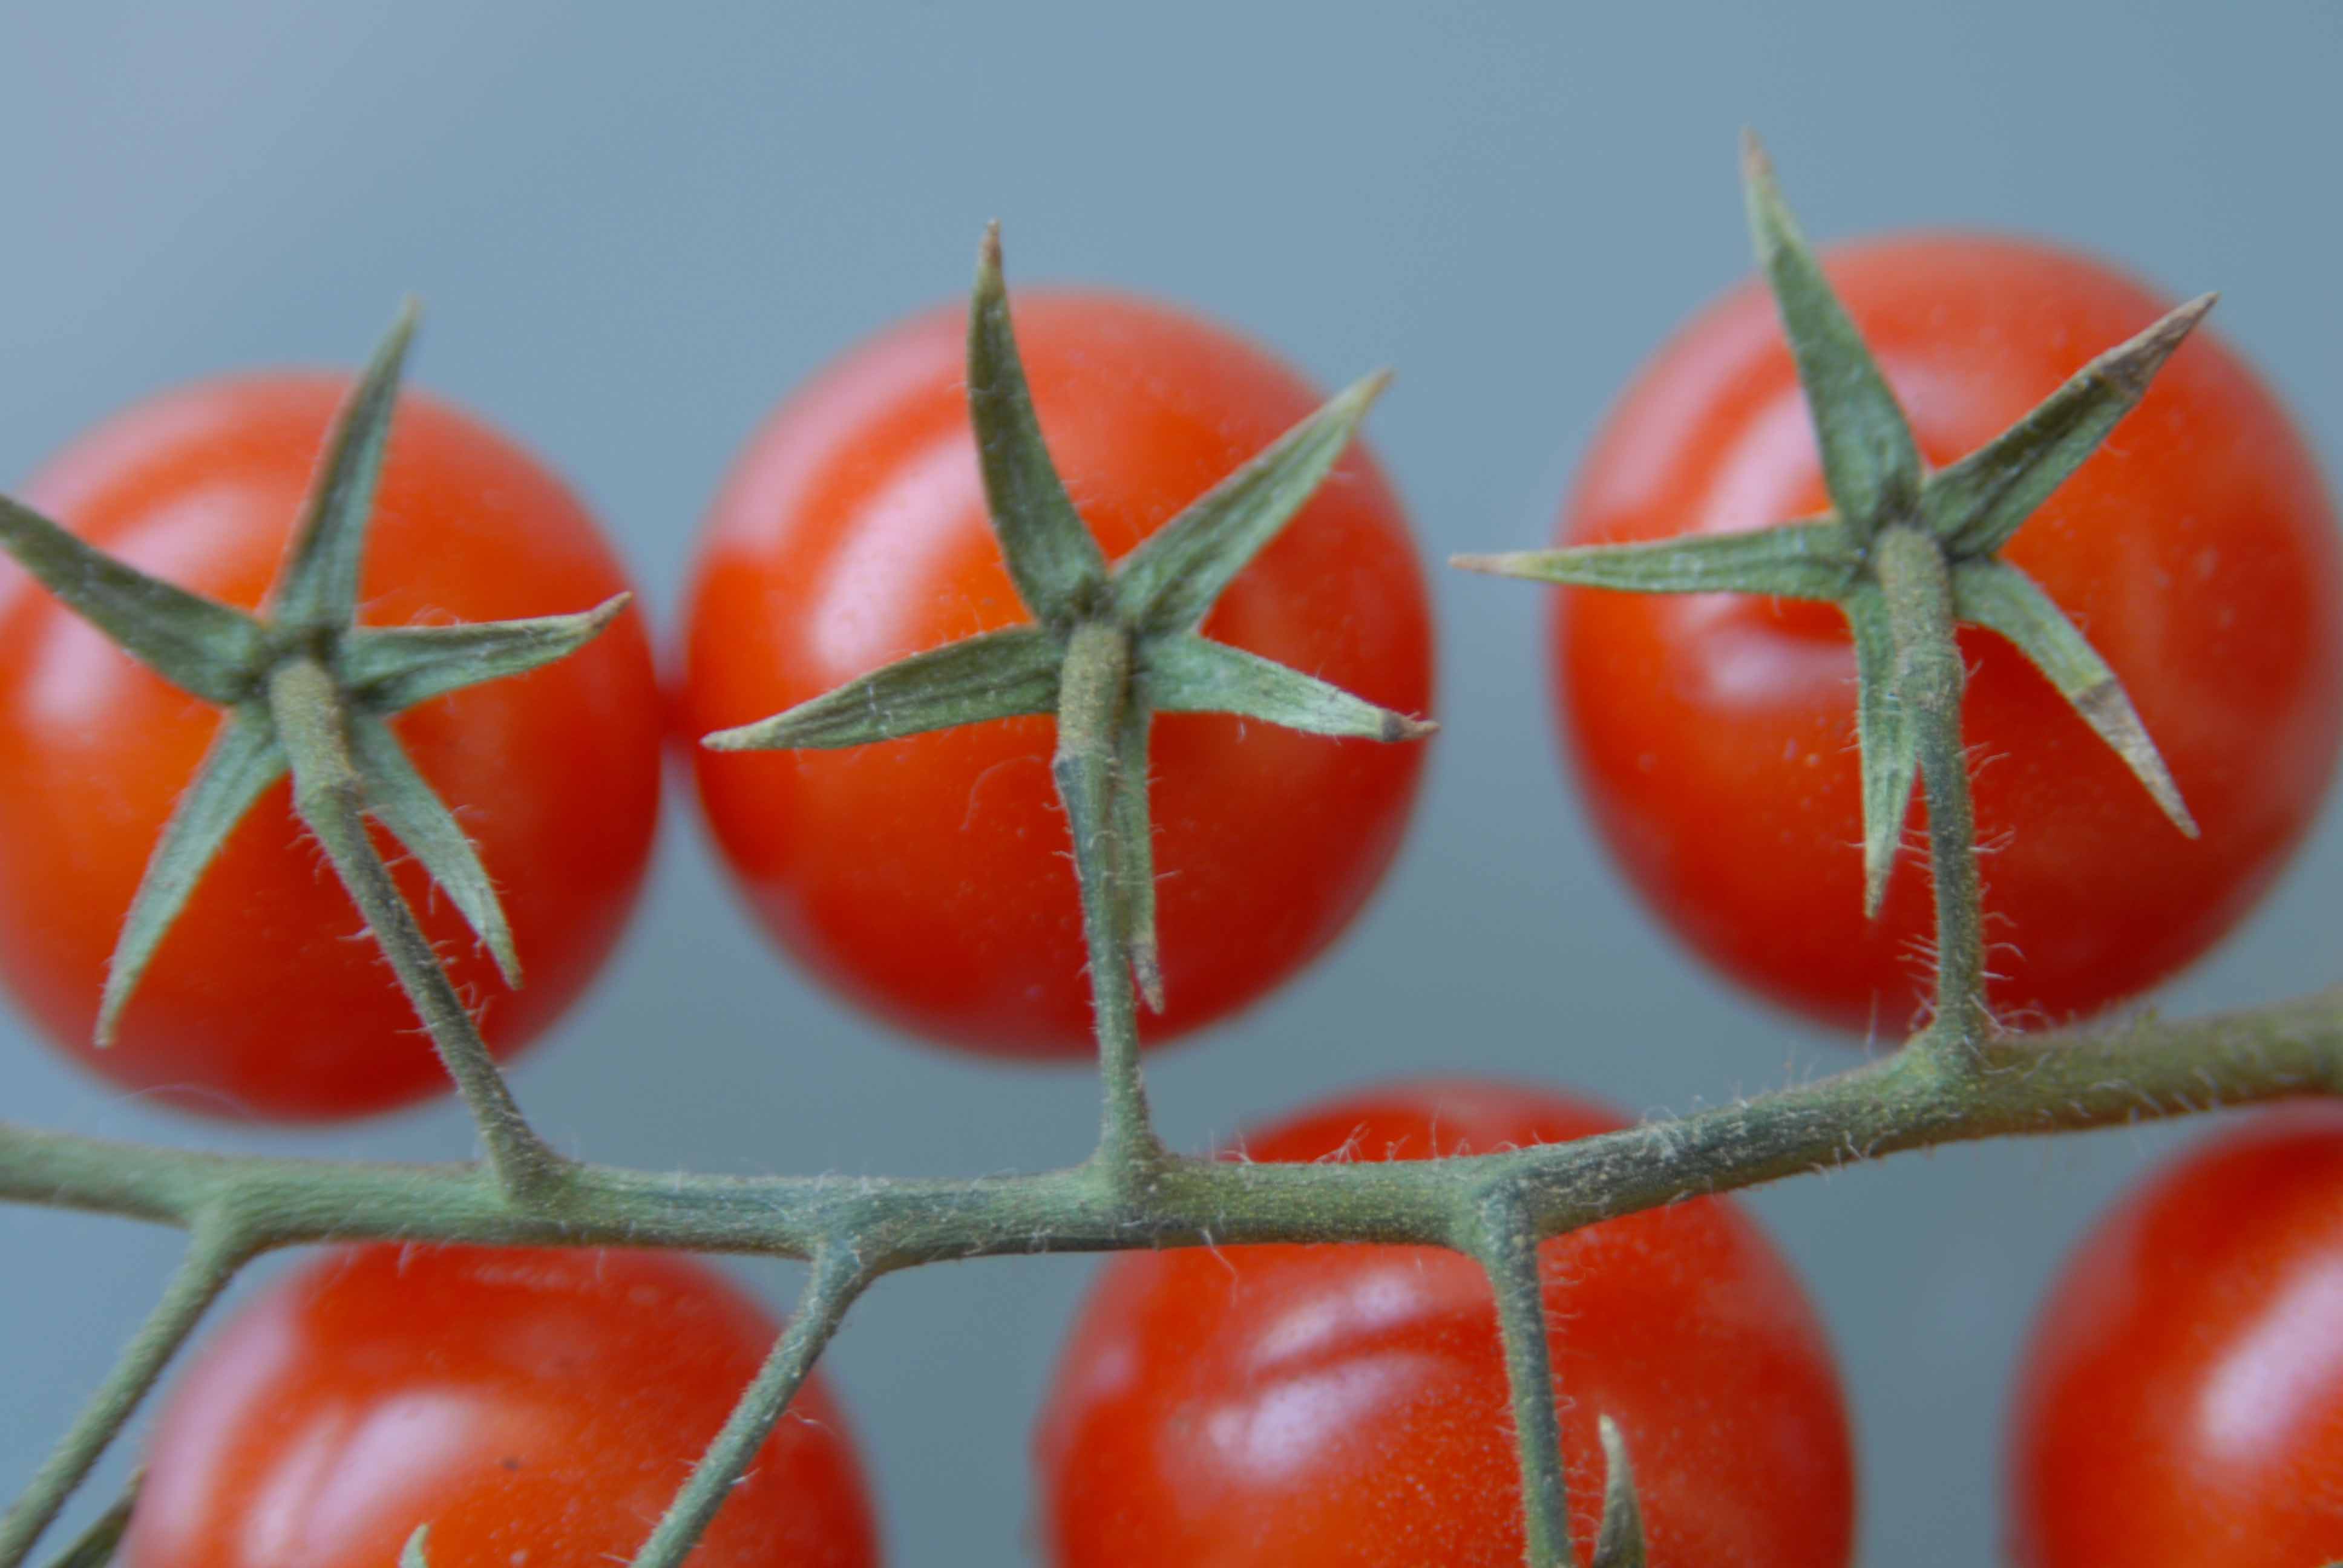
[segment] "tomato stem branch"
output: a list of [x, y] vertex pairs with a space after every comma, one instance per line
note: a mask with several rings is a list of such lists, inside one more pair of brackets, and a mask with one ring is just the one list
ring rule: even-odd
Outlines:
[[1151, 1122], [1140, 1060], [1136, 1010], [1121, 832], [1148, 830], [1143, 809], [1134, 815], [1116, 809], [1125, 791], [1121, 763], [1124, 717], [1132, 700], [1130, 634], [1110, 622], [1084, 621], [1071, 629], [1061, 678], [1053, 779], [1068, 818], [1079, 884], [1104, 1101], [1099, 1161], [1109, 1171], [1144, 1169], [1163, 1155]]
[[633, 1568], [679, 1568], [761, 1448], [870, 1275], [860, 1269], [850, 1242], [818, 1247], [797, 1311], [759, 1372], [739, 1399], [725, 1424], [634, 1561]]
[[2182, 1021], [2155, 1018], [1989, 1040], [1972, 1071], [1949, 1072], [1924, 1053], [1902, 1052], [1819, 1081], [1703, 1111], [1574, 1141], [1435, 1161], [1288, 1164], [1204, 1161], [1167, 1154], [1146, 1183], [1103, 1183], [1095, 1167], [971, 1179], [820, 1176], [729, 1177], [573, 1164], [558, 1213], [513, 1200], [479, 1165], [377, 1164], [175, 1150], [0, 1124], [0, 1200], [110, 1213], [188, 1227], [224, 1209], [256, 1250], [333, 1241], [397, 1240], [516, 1246], [651, 1246], [808, 1259], [829, 1241], [851, 1241], [870, 1273], [966, 1257], [1261, 1242], [1344, 1241], [1455, 1245], [1460, 1195], [1513, 1188], [1541, 1238], [1682, 1200], [1950, 1142], [2124, 1125], [2238, 1104], [2343, 1091], [2343, 988], [2278, 1004]]
[[1894, 691], [1914, 736], [1929, 816], [1929, 845], [1936, 920], [1936, 976], [1933, 1017], [1921, 1040], [1927, 1048], [1974, 1051], [1994, 1030], [1986, 1002], [1981, 880], [1960, 715], [1966, 674], [1956, 640], [1950, 568], [1940, 542], [1916, 527], [1897, 524], [1880, 532], [1872, 554], [1886, 604], [1896, 651]]
[[479, 1165], [376, 1164], [175, 1150], [0, 1124], [0, 1200], [110, 1213], [189, 1227], [224, 1208], [256, 1250], [333, 1241], [394, 1239], [517, 1246], [636, 1245], [809, 1259], [828, 1240], [850, 1241], [871, 1273], [963, 1257], [1251, 1242], [1353, 1241], [1454, 1245], [1459, 1193], [1513, 1186], [1541, 1238], [1674, 1201], [1945, 1143], [2124, 1125], [2263, 1101], [2343, 1091], [2343, 988], [2278, 1004], [2183, 1021], [2155, 1018], [1991, 1040], [1972, 1071], [1947, 1072], [1923, 1053], [1903, 1052], [1819, 1081], [1710, 1110], [1575, 1141], [1443, 1161], [1285, 1165], [1165, 1157], [1151, 1181], [1124, 1189], [1100, 1181], [1095, 1167], [975, 1179], [816, 1176], [726, 1177], [574, 1164], [558, 1214], [514, 1201]]
[[1574, 1561], [1568, 1533], [1568, 1506], [1556, 1389], [1551, 1359], [1536, 1231], [1527, 1211], [1512, 1193], [1502, 1189], [1479, 1216], [1473, 1250], [1493, 1284], [1515, 1428], [1528, 1568], [1572, 1568]]
[[478, 1125], [490, 1165], [504, 1186], [518, 1196], [543, 1197], [558, 1184], [568, 1163], [531, 1130], [450, 980], [367, 831], [365, 779], [352, 755], [343, 699], [332, 674], [318, 661], [297, 658], [277, 667], [268, 681], [268, 705], [294, 772], [294, 806], [317, 838], [390, 964]]
[[[14, 1568], [235, 1266], [260, 1250], [331, 1241], [389, 1240], [513, 1246], [642, 1246], [825, 1259], [816, 1277], [859, 1282], [896, 1269], [977, 1256], [1268, 1242], [1377, 1242], [1491, 1249], [1472, 1214], [1515, 1216], [1508, 1248], [1632, 1212], [1914, 1149], [1970, 1140], [2123, 1125], [2232, 1104], [2343, 1091], [2343, 988], [2261, 1008], [2180, 1021], [2148, 1017], [2117, 1025], [1987, 1039], [1958, 1067], [1941, 1053], [1911, 1050], [1826, 1079], [1703, 1112], [1578, 1141], [1443, 1161], [1292, 1164], [1196, 1160], [1158, 1151], [1146, 1161], [969, 1180], [824, 1176], [726, 1177], [567, 1165], [558, 1211], [513, 1192], [483, 1166], [375, 1164], [176, 1151], [0, 1124], [0, 1200], [113, 1213], [188, 1227], [197, 1238], [187, 1264], [99, 1396], [0, 1528], [0, 1568]], [[799, 1344], [775, 1354], [810, 1359], [851, 1297], [834, 1282], [801, 1309]], [[792, 1364], [777, 1361], [759, 1383], [778, 1388]]]
[[206, 1311], [255, 1248], [236, 1228], [207, 1218], [193, 1226], [189, 1249], [151, 1313], [127, 1344], [91, 1400], [0, 1521], [0, 1568], [17, 1568], [133, 1413]]

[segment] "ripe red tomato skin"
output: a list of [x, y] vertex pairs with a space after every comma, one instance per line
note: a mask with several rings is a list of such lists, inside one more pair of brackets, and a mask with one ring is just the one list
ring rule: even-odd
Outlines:
[[[678, 739], [691, 749], [702, 811], [737, 880], [769, 933], [827, 982], [920, 1038], [1001, 1056], [1078, 1059], [1091, 1051], [1085, 960], [1062, 817], [1051, 787], [1051, 720], [1015, 719], [836, 753], [710, 753], [698, 736], [767, 716], [908, 653], [1025, 619], [989, 527], [964, 403], [964, 312], [955, 305], [915, 317], [853, 351], [784, 404], [747, 447], [711, 512], [687, 608]], [[1334, 940], [1394, 855], [1421, 769], [1422, 748], [1321, 739], [1217, 716], [1168, 716], [1154, 724], [1151, 788], [1168, 1012], [1142, 1020], [1142, 1039], [1157, 1043], [1242, 1007]], [[1038, 289], [1016, 296], [1017, 333], [1044, 432], [1073, 498], [1111, 559], [1316, 407], [1318, 394], [1263, 351], [1223, 329], [1129, 296]], [[1423, 713], [1432, 699], [1428, 598], [1398, 502], [1371, 457], [1355, 446], [1282, 535], [1231, 588], [1203, 632], [1292, 664], [1402, 711]]]
[[[1106, 1264], [1062, 1356], [1036, 1441], [1044, 1537], [1060, 1568], [1239, 1568], [1242, 1565], [1518, 1564], [1523, 1548], [1510, 1407], [1488, 1285], [1475, 1262], [1435, 1249], [1263, 1246], [1127, 1254]], [[1632, 1216], [1548, 1242], [1542, 1251], [1578, 1551], [1584, 1561], [1598, 1521], [1603, 1470], [1594, 1425], [1603, 1412], [1620, 1422], [1630, 1445], [1657, 1568], [1845, 1564], [1853, 1551], [1854, 1476], [1843, 1402], [1824, 1332], [1790, 1271], [1750, 1220], [1715, 1199]], [[1253, 1160], [1419, 1158], [1586, 1136], [1621, 1124], [1609, 1111], [1540, 1090], [1448, 1080], [1388, 1087], [1308, 1111], [1242, 1144]]]
[[[2112, 437], [2024, 528], [2006, 553], [2068, 610], [2123, 679], [2205, 832], [2192, 843], [2164, 823], [2142, 789], [2016, 652], [1990, 633], [1962, 633], [1971, 678], [1965, 708], [1985, 872], [1995, 1008], [2017, 1024], [2063, 1020], [2143, 990], [2198, 955], [2250, 910], [2308, 825], [2332, 777], [2343, 704], [2343, 583], [2330, 503], [2308, 446], [2275, 397], [2217, 337], [2199, 329]], [[1835, 608], [1714, 595], [1672, 598], [1574, 591], [1558, 597], [1551, 645], [1565, 743], [1594, 818], [1629, 879], [1671, 930], [1722, 970], [1772, 999], [1836, 1026], [1900, 1037], [1930, 982], [1919, 948], [1933, 933], [1929, 878], [1914, 832], [1876, 924], [1863, 920], [1851, 651]], [[1992, 437], [2088, 359], [2150, 323], [2164, 302], [2105, 265], [2030, 241], [1922, 233], [1829, 249], [1825, 265], [1909, 412], [1925, 457], [1946, 464]], [[1804, 404], [1770, 300], [1749, 284], [1708, 308], [1656, 357], [1608, 417], [1564, 515], [1568, 543], [1750, 528], [1827, 509]]]
[[[276, 1284], [214, 1337], [181, 1377], [158, 1423], [123, 1559], [126, 1568], [383, 1568], [418, 1523], [429, 1523], [433, 1568], [626, 1562], [639, 1546], [761, 1362], [777, 1328], [756, 1302], [700, 1262], [647, 1251], [537, 1251], [379, 1245], [332, 1252]], [[694, 1568], [861, 1568], [879, 1560], [877, 1537], [852, 1443], [839, 1408], [817, 1377], [805, 1386], [689, 1559]]]
[[[266, 794], [226, 845], [129, 1003], [112, 1050], [89, 1042], [107, 956], [156, 839], [217, 728], [219, 714], [135, 663], [10, 564], [0, 568], [0, 980], [46, 1036], [80, 1064], [146, 1096], [213, 1115], [307, 1121], [372, 1112], [445, 1090], [447, 1077], [339, 884], [292, 815], [287, 784]], [[641, 618], [630, 608], [592, 644], [556, 666], [422, 703], [393, 720], [412, 758], [473, 838], [512, 922], [526, 985], [511, 992], [447, 899], [385, 838], [402, 888], [477, 1011], [491, 1050], [507, 1057], [548, 1026], [582, 990], [617, 940], [646, 870], [657, 817], [661, 710]], [[129, 562], [223, 601], [251, 608], [273, 579], [345, 378], [274, 373], [203, 382], [154, 398], [98, 427], [56, 457], [24, 488], [26, 502]], [[362, 624], [435, 623], [582, 610], [629, 585], [579, 502], [529, 455], [473, 417], [420, 394], [407, 394], [397, 417], [361, 583]]]
[[2194, 1149], [2118, 1203], [2070, 1260], [2042, 1309], [2017, 1383], [2008, 1479], [2016, 1560], [2026, 1568], [2073, 1568], [2115, 1563], [2146, 1568], [2288, 1568], [2343, 1558], [2343, 1113], [2325, 1107], [2273, 1112]]

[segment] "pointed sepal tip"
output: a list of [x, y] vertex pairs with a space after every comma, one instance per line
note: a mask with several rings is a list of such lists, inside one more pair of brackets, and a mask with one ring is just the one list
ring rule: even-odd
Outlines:
[[1389, 371], [1377, 371], [1354, 382], [1281, 434], [1276, 440], [1218, 482], [1126, 555], [1113, 570], [1111, 587], [1116, 613], [1135, 628], [1150, 633], [1192, 631], [1200, 626], [1232, 582], [1309, 504], [1352, 442], [1367, 412], [1391, 380]]
[[1646, 1561], [1646, 1545], [1633, 1469], [1624, 1438], [1616, 1422], [1606, 1413], [1598, 1417], [1598, 1430], [1606, 1468], [1604, 1503], [1591, 1568], [1643, 1568]]

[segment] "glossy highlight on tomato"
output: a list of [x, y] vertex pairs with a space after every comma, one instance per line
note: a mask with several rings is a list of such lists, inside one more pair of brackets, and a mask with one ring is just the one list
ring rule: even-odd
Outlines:
[[2193, 1150], [2104, 1217], [2069, 1262], [2043, 1309], [2018, 1384], [2008, 1480], [2016, 1561], [2026, 1568], [2296, 1568], [2343, 1559], [2343, 1112], [2326, 1107], [2274, 1112]]
[[[132, 997], [111, 1050], [90, 1040], [108, 956], [159, 833], [217, 729], [219, 711], [168, 685], [67, 610], [10, 563], [0, 562], [0, 980], [45, 1034], [76, 1061], [146, 1097], [212, 1115], [302, 1121], [377, 1111], [444, 1090], [447, 1076], [345, 891], [292, 812], [287, 782], [265, 794], [222, 849]], [[629, 608], [596, 640], [559, 663], [424, 702], [392, 720], [410, 757], [471, 838], [504, 902], [527, 983], [511, 991], [454, 906], [379, 832], [403, 890], [497, 1054], [508, 1057], [553, 1022], [592, 977], [618, 938], [646, 870], [658, 814], [661, 707], [639, 614]], [[277, 373], [204, 382], [156, 397], [96, 427], [53, 460], [22, 491], [27, 504], [139, 568], [237, 608], [255, 608], [274, 579], [347, 379]], [[586, 610], [630, 585], [579, 500], [528, 453], [471, 416], [412, 393], [398, 403], [360, 582], [360, 622], [376, 627], [495, 619]]]
[[[761, 1363], [779, 1329], [757, 1303], [707, 1266], [680, 1257], [638, 1251], [537, 1251], [378, 1245], [333, 1251], [271, 1287], [207, 1343], [176, 1385], [159, 1422], [121, 1560], [126, 1568], [389, 1568], [417, 1526], [427, 1523], [432, 1568], [538, 1568], [630, 1561]], [[688, 1560], [694, 1568], [863, 1568], [879, 1561], [878, 1539], [856, 1453], [840, 1408], [817, 1376], [805, 1384]]]
[[[2343, 587], [2334, 512], [2308, 445], [2282, 406], [2235, 352], [2201, 329], [2176, 353], [2136, 410], [2017, 534], [2004, 557], [2036, 578], [2097, 648], [2127, 688], [2203, 832], [2186, 839], [2040, 674], [1996, 636], [1966, 628], [1959, 641], [1971, 675], [1964, 710], [1983, 861], [1991, 1005], [2015, 1025], [2062, 1020], [2146, 990], [2205, 951], [2252, 908], [2307, 829], [2332, 777], [2343, 710]], [[1853, 650], [1835, 608], [1737, 596], [1652, 597], [1573, 590], [1559, 596], [1551, 648], [1565, 745], [1601, 833], [1627, 878], [1672, 930], [1725, 973], [1775, 1000], [1834, 1025], [1899, 1039], [1928, 992], [1934, 911], [1921, 834], [1910, 832], [1879, 920], [1865, 920]], [[1907, 413], [1925, 458], [1946, 465], [1992, 439], [2091, 358], [2156, 320], [2167, 302], [2106, 265], [2032, 241], [1921, 233], [1828, 249], [1825, 269]], [[1564, 513], [1564, 542], [1625, 541], [1745, 529], [1826, 511], [1815, 438], [1773, 302], [1753, 282], [1696, 317], [1642, 373], [1599, 434]]]
[[[1477, 1262], [1442, 1249], [1322, 1245], [1238, 1247], [1121, 1255], [1106, 1264], [1064, 1352], [1036, 1442], [1044, 1541], [1060, 1568], [1331, 1567], [1516, 1568], [1524, 1551], [1512, 1418], [1493, 1297]], [[1850, 1561], [1854, 1524], [1853, 1462], [1843, 1402], [1825, 1331], [1792, 1271], [1756, 1225], [1725, 1199], [1705, 1199], [1632, 1215], [1547, 1241], [1540, 1253], [1579, 1562], [1588, 1560], [1604, 1480], [1596, 1422], [1605, 1412], [1620, 1425], [1632, 1457], [1654, 1568], [1826, 1568]], [[1393, 1086], [1320, 1106], [1242, 1141], [1253, 1161], [1418, 1159], [1566, 1141], [1622, 1126], [1610, 1111], [1544, 1090], [1446, 1080]]]
[[[904, 655], [1026, 620], [990, 526], [965, 401], [965, 314], [955, 306], [917, 317], [855, 350], [787, 402], [753, 438], [712, 509], [688, 606], [679, 729], [692, 753], [702, 808], [726, 862], [769, 934], [829, 984], [923, 1038], [1000, 1056], [1078, 1058], [1091, 1051], [1085, 957], [1067, 831], [1051, 784], [1052, 719], [1004, 720], [840, 752], [709, 752], [694, 745], [702, 734], [769, 716]], [[1167, 1012], [1142, 1019], [1142, 1040], [1160, 1042], [1247, 1005], [1328, 945], [1363, 904], [1395, 853], [1422, 767], [1422, 747], [1312, 738], [1214, 714], [1156, 719], [1150, 774]], [[1260, 348], [1224, 329], [1156, 304], [1105, 293], [1035, 290], [1016, 295], [1015, 327], [1042, 431], [1073, 501], [1113, 560], [1318, 406], [1317, 391]], [[1281, 536], [1235, 580], [1202, 630], [1408, 714], [1424, 713], [1432, 695], [1427, 594], [1399, 502], [1371, 457], [1355, 446]]]

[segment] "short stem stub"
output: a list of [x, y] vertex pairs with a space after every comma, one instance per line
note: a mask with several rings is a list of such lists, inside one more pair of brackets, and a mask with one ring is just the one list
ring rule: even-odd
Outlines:
[[1057, 749], [1052, 771], [1071, 836], [1079, 883], [1104, 1100], [1100, 1159], [1114, 1171], [1144, 1169], [1164, 1155], [1150, 1120], [1140, 1060], [1136, 1002], [1121, 879], [1124, 859], [1117, 848], [1121, 729], [1131, 696], [1132, 653], [1129, 632], [1108, 622], [1082, 622], [1071, 628], [1061, 676]]
[[476, 1121], [488, 1158], [504, 1189], [517, 1199], [540, 1201], [558, 1186], [568, 1163], [531, 1130], [424, 932], [367, 834], [364, 779], [351, 754], [343, 699], [329, 670], [314, 658], [296, 657], [278, 666], [268, 679], [267, 703], [293, 770], [295, 808], [318, 840], [384, 953]]
[[1961, 718], [1966, 673], [1956, 639], [1949, 563], [1940, 542], [1916, 527], [1896, 524], [1880, 531], [1872, 556], [1885, 597], [1896, 648], [1895, 689], [1916, 742], [1928, 811], [1930, 859], [1936, 916], [1936, 973], [1934, 1016], [1922, 1039], [1924, 1047], [1958, 1050], [1966, 1060], [1994, 1032], [1986, 1001], [1981, 881]]
[[120, 1544], [126, 1535], [144, 1474], [136, 1473], [119, 1497], [51, 1563], [51, 1568], [105, 1568], [115, 1563]]

